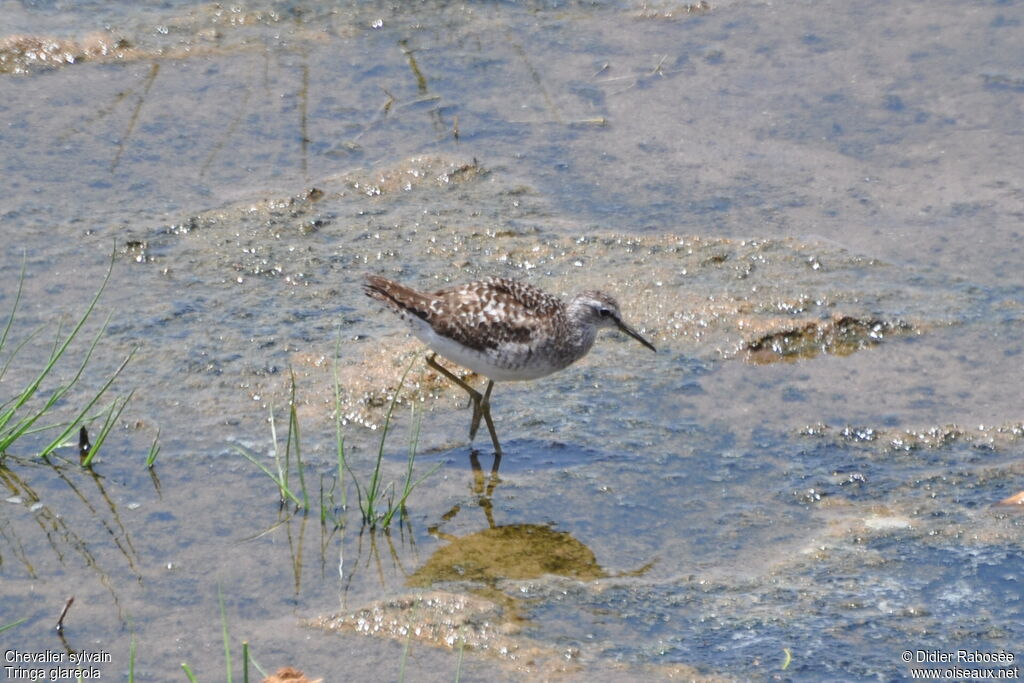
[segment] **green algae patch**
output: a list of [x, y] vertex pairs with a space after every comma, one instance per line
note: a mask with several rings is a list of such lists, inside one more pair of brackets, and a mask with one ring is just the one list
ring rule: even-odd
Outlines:
[[581, 580], [592, 580], [609, 576], [598, 563], [592, 550], [568, 533], [554, 530], [547, 526], [534, 524], [514, 524], [486, 529], [460, 538], [448, 537], [451, 542], [434, 553], [428, 561], [408, 578], [407, 584], [412, 587], [426, 587], [442, 581], [474, 581], [492, 584], [501, 579], [523, 580], [537, 578], [550, 574]]
[[746, 343], [746, 359], [754, 363], [763, 364], [781, 361], [792, 362], [817, 356], [822, 353], [844, 356], [881, 343], [885, 339], [895, 336], [912, 334], [916, 331], [910, 324], [900, 320], [890, 321], [875, 319], [861, 319], [846, 315], [837, 315], [829, 319], [805, 322], [797, 326], [765, 334]]

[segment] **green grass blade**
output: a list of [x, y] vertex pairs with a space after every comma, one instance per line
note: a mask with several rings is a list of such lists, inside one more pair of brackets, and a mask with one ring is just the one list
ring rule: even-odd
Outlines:
[[[25, 430], [22, 436], [29, 436], [35, 434], [44, 432], [65, 426], [65, 423], [61, 422], [57, 422], [48, 425], [32, 427], [32, 428]], [[91, 421], [98, 416], [94, 416], [83, 421], [87, 422]]]
[[[344, 525], [343, 517], [344, 511], [340, 517], [335, 511], [339, 509], [339, 505], [335, 498], [335, 492], [338, 486], [338, 479], [325, 473], [321, 473], [320, 478], [320, 497], [321, 525], [326, 526], [327, 520], [331, 521], [335, 529], [341, 529]], [[330, 479], [330, 489], [325, 489], [324, 483], [326, 479]]]
[[226, 683], [232, 683], [232, 663], [230, 649], [230, 640], [226, 615], [222, 591], [220, 585], [218, 585], [218, 599], [222, 624], [222, 629], [225, 655], [226, 675]]
[[382, 430], [376, 461], [370, 483], [367, 489], [367, 498], [375, 503], [381, 496], [382, 479], [381, 474], [383, 453], [387, 435], [389, 430], [394, 409], [406, 378], [418, 357], [414, 356], [409, 365], [404, 372], [389, 404]]
[[[12, 350], [0, 371], [0, 380], [4, 377], [9, 367], [22, 348], [35, 339], [42, 330], [44, 326], [41, 326], [32, 332]], [[0, 343], [0, 350], [2, 350], [2, 343]]]
[[7, 624], [0, 626], [0, 633], [16, 627], [21, 624], [28, 620], [28, 617], [23, 617], [23, 618]]
[[62, 433], [40, 452], [39, 456], [45, 458], [55, 449], [60, 446], [82, 421], [84, 416], [101, 398], [125, 368], [134, 355], [137, 349], [133, 349], [118, 368], [73, 420], [68, 424], [66, 428]]
[[234, 443], [233, 446], [238, 452], [264, 472], [277, 486], [282, 499], [287, 498], [291, 500], [296, 506], [300, 506], [301, 502], [291, 490], [287, 487], [287, 483], [283, 481], [267, 467], [260, 462], [244, 448]]
[[197, 683], [197, 680], [186, 663], [182, 661], [181, 666], [185, 673], [190, 683]]
[[411, 479], [407, 479], [405, 488], [401, 496], [396, 505], [391, 508], [385, 518], [384, 526], [387, 527], [391, 522], [393, 517], [396, 512], [404, 512], [406, 507], [406, 503], [409, 497], [415, 488], [426, 479], [438, 471], [443, 465], [443, 463], [438, 463], [418, 479], [410, 483]]
[[[21, 394], [12, 409], [12, 414], [22, 407], [35, 393], [44, 379], [48, 376], [57, 362], [63, 355], [90, 316], [109, 281], [114, 264], [114, 254], [112, 254], [110, 264], [100, 287], [92, 299], [86, 310], [62, 344], [53, 351], [50, 359], [39, 374]], [[84, 362], [72, 383], [79, 377], [84, 367]], [[0, 425], [7, 421], [0, 417]], [[4, 451], [4, 446], [0, 446], [0, 452]]]
[[406, 636], [406, 637], [400, 664], [400, 669], [398, 679], [400, 683], [404, 683], [406, 666], [411, 642], [411, 631]]
[[48, 412], [56, 402], [59, 397], [55, 393], [37, 413], [24, 416], [17, 421], [13, 427], [7, 428], [0, 440], [0, 453], [4, 452], [16, 441], [31, 431], [31, 427], [37, 420]]
[[340, 335], [337, 341], [332, 372], [333, 377], [335, 400], [335, 437], [337, 461], [337, 479], [339, 488], [341, 492], [341, 506], [343, 510], [347, 509], [347, 489], [344, 476], [345, 468], [344, 438], [342, 432], [342, 420], [340, 382], [339, 383], [337, 362], [340, 355]]
[[153, 468], [156, 459], [161, 449], [159, 444], [159, 440], [161, 429], [158, 427], [156, 435], [150, 448], [145, 462], [146, 468]]
[[460, 683], [462, 664], [463, 666], [463, 659], [465, 647], [465, 638], [460, 639], [459, 652], [457, 662], [457, 667], [455, 677], [455, 683]]
[[82, 461], [81, 465], [86, 468], [90, 467], [92, 462], [100, 450], [106, 438], [110, 431], [116, 423], [124, 409], [133, 396], [135, 390], [133, 389], [126, 397], [122, 399], [119, 406], [117, 398], [112, 402], [109, 414], [104, 424], [92, 445], [86, 458]]
[[343, 437], [337, 435], [337, 477], [338, 487], [340, 491], [341, 499], [341, 506], [342, 510], [347, 509], [347, 488], [345, 485], [344, 473], [346, 468], [345, 465], [344, 442]]
[[411, 485], [414, 463], [418, 442], [421, 425], [421, 415], [416, 415], [415, 404], [411, 405], [411, 417], [413, 425], [413, 429], [410, 438], [405, 484], [403, 491], [403, 500], [408, 497], [412, 487]]
[[26, 416], [20, 419], [11, 427], [6, 429], [2, 437], [0, 437], [0, 453], [4, 453], [9, 447], [13, 443], [27, 433], [32, 424], [43, 414], [47, 408], [38, 415], [32, 415]]
[[129, 655], [129, 666], [128, 675], [129, 683], [134, 683], [134, 675], [137, 643], [134, 634], [134, 630], [132, 630], [130, 638]]
[[258, 671], [260, 675], [264, 677], [268, 677], [270, 675], [266, 671], [250, 654], [249, 658], [254, 668]]
[[23, 285], [26, 271], [27, 255], [23, 250], [22, 266], [19, 277], [18, 287], [11, 313], [9, 317], [3, 333], [0, 337], [0, 350], [2, 350], [14, 321], [23, 290]]
[[372, 504], [364, 503], [364, 497], [362, 487], [355, 473], [350, 471], [352, 475], [352, 480], [356, 488], [358, 505], [361, 512], [364, 524], [368, 524], [370, 522], [372, 513]]
[[53, 347], [50, 354], [49, 359], [52, 360], [57, 356], [60, 347], [61, 331], [63, 327], [63, 320], [57, 320], [57, 328], [56, 332], [54, 336], [54, 340]]
[[290, 450], [293, 442], [295, 452], [297, 471], [303, 499], [302, 508], [304, 512], [308, 512], [309, 508], [309, 502], [308, 493], [305, 481], [304, 468], [301, 458], [300, 437], [300, 432], [295, 401], [295, 387], [294, 374], [292, 374], [291, 385], [291, 400], [289, 414], [289, 423], [288, 442], [286, 447]]
[[388, 528], [397, 512], [404, 514], [407, 501], [413, 490], [427, 478], [439, 470], [444, 463], [439, 463], [425, 474], [415, 481], [413, 478], [414, 462], [418, 445], [422, 414], [417, 415], [413, 404], [413, 430], [410, 436], [410, 442], [405, 481], [403, 487], [402, 493], [396, 505], [389, 505], [389, 509], [382, 521], [383, 528]]
[[[287, 462], [282, 466], [275, 420], [272, 403], [269, 407], [269, 416], [275, 465], [278, 473], [276, 478], [271, 477], [277, 482], [282, 493], [286, 490], [290, 491], [288, 484], [288, 471]], [[300, 501], [292, 497], [297, 506]], [[282, 504], [284, 501], [284, 496], [282, 496]]]
[[421, 477], [410, 484], [408, 478], [406, 481], [406, 487], [397, 504], [389, 510], [382, 524], [385, 528], [389, 526], [396, 512], [404, 511], [407, 499], [415, 488], [426, 479], [435, 473], [442, 467], [443, 463], [437, 463], [434, 467]]

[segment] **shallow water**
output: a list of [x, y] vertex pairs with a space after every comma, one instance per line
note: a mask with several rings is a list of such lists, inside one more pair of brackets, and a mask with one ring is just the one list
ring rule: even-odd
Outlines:
[[[70, 448], [51, 464], [30, 459], [42, 436], [18, 443], [0, 469], [7, 490], [0, 525], [0, 626], [28, 617], [3, 635], [4, 650], [110, 652], [102, 678], [127, 679], [129, 640], [137, 640], [136, 674], [147, 680], [178, 679], [183, 660], [205, 681], [224, 671], [220, 593], [237, 661], [243, 639], [265, 669], [294, 665], [311, 675], [452, 680], [459, 665], [467, 678], [902, 678], [901, 652], [1019, 651], [1020, 513], [991, 504], [1022, 489], [1021, 158], [1013, 144], [1022, 114], [1018, 4], [939, 3], [774, 5], [726, 2], [705, 8], [663, 4], [348, 6], [166, 4], [142, 11], [131, 4], [1, 4], [0, 87], [0, 212], [5, 236], [0, 307], [11, 309], [23, 258], [27, 269], [13, 342], [44, 326], [0, 383], [4, 400], [44, 362], [57, 325], [83, 312], [115, 251], [115, 267], [87, 335], [113, 314], [82, 383], [96, 387], [136, 348], [116, 391], [137, 390], [92, 473], [81, 471]], [[492, 274], [522, 278], [563, 296], [595, 286], [616, 293], [628, 319], [660, 348], [657, 355], [610, 333], [576, 367], [537, 382], [497, 386], [493, 410], [506, 454], [495, 477], [487, 448], [471, 460], [464, 398], [424, 368], [402, 324], [359, 291], [363, 271], [379, 272], [424, 289]], [[412, 362], [384, 453], [385, 481], [403, 477], [414, 404], [421, 418], [416, 474], [441, 466], [410, 496], [407, 521], [388, 535], [361, 530], [350, 474], [344, 530], [279, 509], [276, 488], [235, 447], [269, 454], [271, 408], [283, 442], [291, 371], [311, 494], [334, 479], [335, 354], [350, 467], [361, 478], [373, 467], [386, 405]], [[152, 475], [141, 465], [158, 428], [162, 450]], [[75, 595], [62, 637], [51, 629], [67, 596]], [[58, 410], [68, 419], [85, 389]]]

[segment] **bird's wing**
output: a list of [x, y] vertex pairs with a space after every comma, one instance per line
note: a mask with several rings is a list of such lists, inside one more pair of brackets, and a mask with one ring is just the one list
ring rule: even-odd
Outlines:
[[543, 335], [544, 329], [553, 317], [557, 325], [561, 320], [562, 304], [559, 300], [528, 284], [502, 278], [489, 279], [435, 292], [429, 322], [435, 331], [468, 347], [481, 351], [492, 350], [509, 343], [531, 345]]

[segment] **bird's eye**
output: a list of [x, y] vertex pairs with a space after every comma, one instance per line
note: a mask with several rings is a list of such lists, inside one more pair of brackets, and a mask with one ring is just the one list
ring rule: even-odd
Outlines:
[[611, 316], [611, 312], [609, 309], [605, 308], [601, 308], [600, 310], [599, 308], [599, 316], [603, 318], [607, 318]]

